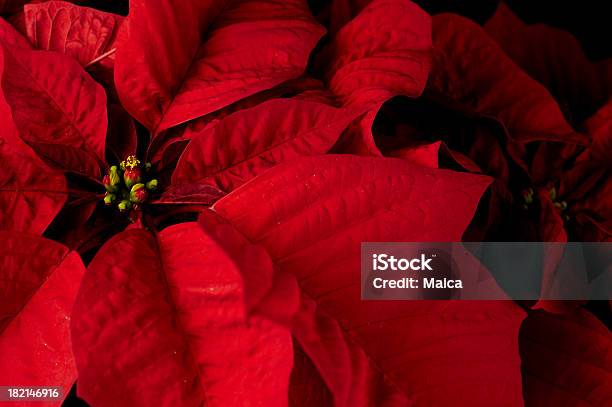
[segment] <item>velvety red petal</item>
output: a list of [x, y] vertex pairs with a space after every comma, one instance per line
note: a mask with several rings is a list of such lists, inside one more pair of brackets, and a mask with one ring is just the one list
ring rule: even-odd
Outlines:
[[485, 25], [485, 30], [499, 44], [506, 54], [530, 76], [545, 86], [554, 96], [569, 118], [575, 123], [579, 123], [605, 103], [612, 92], [612, 58], [596, 64], [588, 60], [577, 40], [568, 32], [543, 24], [527, 25], [516, 16], [507, 5], [501, 2], [495, 14]]
[[0, 230], [11, 230], [38, 234], [42, 234], [59, 212], [67, 199], [66, 182], [64, 175], [60, 172], [49, 169], [34, 153], [31, 149], [20, 140], [12, 119], [9, 106], [5, 102], [4, 98], [0, 93], [0, 123], [2, 130], [0, 137]]
[[438, 168], [438, 159], [442, 142], [438, 141], [433, 143], [412, 147], [404, 147], [388, 151], [384, 156], [401, 158], [416, 165], [420, 165], [431, 168]]
[[34, 51], [3, 44], [0, 48], [0, 68], [3, 68], [1, 85], [4, 96], [12, 111], [12, 116], [21, 138], [34, 149], [39, 156], [54, 167], [76, 172], [95, 177], [99, 175], [99, 165], [103, 161], [107, 122], [105, 91], [72, 58], [48, 51]]
[[278, 2], [267, 0], [243, 0], [231, 2], [219, 0], [207, 2], [189, 0], [176, 7], [174, 2], [166, 0], [137, 0], [130, 2], [130, 13], [120, 34], [115, 75], [116, 82], [121, 101], [129, 112], [149, 129], [157, 132], [212, 112], [259, 91], [265, 90], [303, 73], [310, 52], [325, 31], [313, 19], [305, 1], [297, 0]]
[[431, 37], [431, 17], [411, 1], [395, 0], [375, 0], [369, 4], [352, 20], [339, 30], [326, 50], [320, 57], [328, 86], [344, 105], [362, 112], [364, 116], [353, 125], [346, 136], [348, 140], [344, 143], [343, 152], [347, 152], [365, 155], [380, 155], [373, 141], [371, 129], [376, 114], [383, 102], [397, 95], [416, 97], [420, 95], [425, 87], [430, 67]]
[[86, 67], [98, 62], [108, 68], [112, 68], [114, 57], [113, 52], [107, 57], [102, 57], [113, 49], [118, 29], [124, 17], [118, 15], [102, 12], [92, 8], [78, 6], [62, 1], [50, 1], [38, 4], [29, 4], [24, 7], [24, 16], [25, 34], [35, 49], [55, 51], [68, 55], [78, 61], [81, 66]]
[[196, 182], [209, 184], [228, 192], [273, 166], [303, 156], [324, 154], [330, 150], [342, 132], [356, 115], [351, 110], [334, 108], [324, 104], [291, 99], [276, 99], [261, 104], [253, 108], [237, 112], [225, 118], [215, 125], [206, 127], [202, 132], [188, 136], [191, 140], [181, 157], [172, 177], [173, 185], [186, 184]]
[[333, 396], [336, 405], [383, 405], [396, 403], [423, 405], [521, 405], [521, 386], [516, 338], [522, 314], [519, 308], [508, 302], [381, 302], [360, 300], [360, 241], [459, 241], [489, 181], [487, 177], [419, 167], [398, 159], [342, 156], [326, 156], [305, 158], [275, 167], [223, 198], [213, 206], [214, 211], [229, 221], [252, 242], [265, 246], [277, 269], [295, 275], [301, 290], [301, 307], [292, 327], [294, 336]]
[[142, 229], [131, 229], [116, 236], [101, 249], [89, 267], [73, 311], [72, 340], [79, 373], [78, 394], [94, 406], [115, 406], [118, 400], [133, 406], [172, 405], [196, 406], [205, 404], [222, 406], [241, 405], [245, 400], [258, 405], [286, 405], [289, 376], [292, 364], [292, 346], [289, 332], [263, 315], [252, 311], [273, 285], [271, 263], [264, 250], [249, 244], [231, 227], [213, 219], [204, 231], [196, 222], [172, 226], [155, 235]]
[[449, 14], [444, 14], [433, 17], [434, 60], [428, 86], [431, 90], [481, 115], [494, 117], [503, 123], [512, 139], [518, 142], [547, 141], [587, 144], [587, 138], [575, 132], [568, 124], [555, 101], [542, 85], [531, 79], [512, 62], [486, 33], [482, 28], [465, 18]]
[[0, 244], [2, 248], [0, 255], [0, 308], [0, 355], [0, 382], [6, 386], [60, 386], [65, 397], [68, 393], [77, 376], [76, 368], [71, 349], [69, 324], [72, 306], [85, 269], [78, 255], [59, 244], [46, 239], [27, 234], [21, 234], [13, 232], [0, 232]]

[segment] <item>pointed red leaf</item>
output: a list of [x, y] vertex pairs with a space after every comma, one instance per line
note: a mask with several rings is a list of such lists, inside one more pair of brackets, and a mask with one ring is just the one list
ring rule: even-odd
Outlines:
[[610, 99], [607, 104], [602, 107], [598, 112], [588, 119], [585, 124], [586, 131], [592, 139], [593, 143], [590, 150], [592, 155], [600, 164], [607, 165], [607, 168], [612, 168], [612, 164], [608, 159], [609, 152], [612, 151], [612, 99]]
[[361, 154], [380, 155], [374, 143], [371, 132], [372, 123], [381, 104], [396, 95], [418, 97], [425, 87], [430, 67], [431, 37], [431, 17], [415, 4], [406, 0], [375, 0], [369, 4], [351, 21], [338, 32], [322, 57], [327, 83], [332, 92], [337, 95], [345, 106], [367, 113], [350, 131], [351, 142], [348, 151]]
[[[55, 51], [68, 55], [78, 61], [81, 66], [86, 67], [98, 61], [107, 67], [111, 67], [114, 59], [113, 46], [118, 29], [123, 19], [121, 16], [96, 10], [92, 8], [82, 7], [62, 1], [49, 1], [41, 4], [29, 4], [24, 7], [25, 33], [27, 37], [36, 49]], [[107, 58], [103, 58], [104, 54], [109, 54]]]
[[411, 405], [462, 405], [481, 406], [521, 404], [521, 387], [516, 337], [523, 313], [512, 303], [496, 302], [360, 301], [360, 243], [366, 241], [458, 241], [471, 219], [478, 202], [489, 181], [486, 177], [414, 166], [399, 159], [343, 156], [323, 156], [306, 158], [273, 168], [217, 202], [213, 208], [251, 241], [266, 247], [277, 269], [295, 276], [302, 291], [301, 308], [293, 326], [294, 337], [314, 365], [332, 394], [336, 405]]
[[99, 85], [72, 59], [54, 52], [29, 50], [8, 46], [0, 46], [0, 68], [3, 68], [1, 86], [6, 100], [12, 111], [12, 116], [21, 138], [35, 150], [37, 154], [54, 167], [76, 172], [95, 177], [99, 175], [99, 163], [103, 161], [107, 122], [106, 109], [106, 98], [103, 88]]
[[20, 48], [31, 49], [31, 45], [11, 24], [4, 20], [5, 19], [0, 18], [0, 43], [5, 45], [12, 46]]
[[208, 126], [201, 133], [188, 136], [191, 140], [181, 157], [172, 178], [173, 185], [187, 184], [195, 182], [213, 185], [224, 191], [230, 191], [272, 166], [303, 156], [325, 154], [334, 144], [342, 132], [356, 115], [348, 109], [338, 109], [323, 104], [291, 99], [276, 99], [261, 104], [253, 108], [237, 112], [225, 118], [214, 126]]
[[512, 62], [486, 33], [482, 28], [469, 20], [455, 14], [438, 15], [433, 18], [434, 58], [428, 88], [440, 95], [464, 106], [481, 115], [493, 117], [502, 122], [512, 139], [519, 142], [546, 141], [586, 144], [588, 140], [585, 136], [578, 134], [569, 126], [555, 101], [542, 85], [531, 79]]
[[506, 54], [530, 76], [547, 87], [575, 123], [580, 123], [585, 115], [589, 115], [606, 102], [612, 91], [612, 58], [595, 64], [588, 60], [579, 43], [570, 33], [545, 24], [527, 25], [516, 16], [506, 4], [501, 3], [495, 14], [485, 25], [486, 32], [499, 44]]
[[384, 156], [401, 158], [411, 163], [431, 168], [438, 168], [439, 155], [442, 144], [441, 140], [433, 143], [420, 145], [413, 147], [406, 147], [390, 150]]
[[521, 328], [520, 344], [525, 384], [524, 391], [525, 403], [529, 406], [553, 405], [558, 406], [607, 406], [612, 398], [612, 336], [608, 328], [582, 308], [570, 313], [552, 314], [541, 311], [531, 312]]
[[315, 23], [304, 0], [278, 2], [270, 0], [208, 1], [184, 1], [179, 8], [174, 2], [166, 0], [136, 0], [130, 2], [130, 12], [120, 33], [115, 75], [117, 87], [122, 103], [133, 116], [151, 130], [157, 132], [217, 110], [238, 100], [296, 77], [304, 71], [310, 51], [323, 34], [323, 29]]
[[51, 170], [42, 162], [36, 156], [19, 138], [10, 114], [10, 109], [0, 93], [0, 123], [2, 130], [0, 137], [0, 230], [11, 230], [38, 234], [42, 234], [61, 209], [67, 197], [65, 176], [61, 172]]
[[232, 228], [218, 222], [204, 231], [197, 223], [186, 223], [169, 227], [156, 235], [141, 229], [131, 229], [116, 236], [102, 248], [89, 267], [73, 311], [72, 339], [79, 373], [78, 393], [95, 406], [115, 406], [117, 401], [134, 406], [169, 405], [242, 405], [246, 399], [252, 404], [269, 406], [286, 405], [289, 375], [292, 364], [292, 349], [290, 333], [261, 314], [246, 315], [261, 299], [272, 285], [272, 271], [270, 261], [263, 250], [248, 244]]
[[0, 383], [6, 386], [58, 386], [63, 388], [63, 395], [67, 395], [76, 378], [76, 369], [71, 349], [69, 325], [71, 309], [83, 274], [85, 269], [78, 255], [59, 244], [43, 238], [12, 232], [0, 232], [0, 299], [0, 355]]
[[375, 0], [363, 9], [360, 14], [341, 29], [336, 35], [327, 51], [330, 55], [325, 72], [329, 88], [348, 106], [373, 107], [398, 94], [413, 97], [419, 96], [425, 87], [430, 66], [431, 36], [431, 17], [411, 1], [395, 0]]
[[67, 196], [65, 179], [61, 172], [53, 171], [26, 152], [11, 147], [4, 139], [0, 137], [0, 230], [11, 230], [42, 234], [63, 206]]

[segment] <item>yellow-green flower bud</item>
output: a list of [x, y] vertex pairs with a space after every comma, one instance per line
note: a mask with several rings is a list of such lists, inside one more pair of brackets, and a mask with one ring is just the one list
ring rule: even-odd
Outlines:
[[132, 205], [130, 201], [126, 200], [122, 200], [118, 205], [118, 208], [120, 212], [125, 212], [130, 209]]
[[104, 198], [104, 202], [106, 205], [110, 205], [116, 200], [116, 196], [114, 194], [108, 193], [107, 193]]
[[130, 201], [134, 203], [141, 203], [145, 201], [147, 197], [147, 192], [145, 188], [145, 185], [141, 183], [136, 183], [138, 184], [133, 185], [130, 192]]
[[157, 179], [153, 179], [146, 183], [146, 188], [153, 191], [157, 189], [158, 187], [158, 181]]

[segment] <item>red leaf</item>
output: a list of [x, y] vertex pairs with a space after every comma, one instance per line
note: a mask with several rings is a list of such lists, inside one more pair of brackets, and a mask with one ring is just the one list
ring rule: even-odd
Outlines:
[[611, 101], [585, 123], [585, 127], [593, 141], [592, 145], [583, 151], [574, 161], [572, 166], [562, 173], [559, 191], [560, 198], [567, 202], [568, 208], [567, 212], [572, 230], [572, 240], [587, 241], [596, 241], [609, 240], [612, 236], [612, 182], [610, 175], [612, 168], [609, 158], [609, 153], [612, 146], [612, 103]]
[[315, 23], [305, 1], [295, 0], [276, 2], [269, 0], [243, 0], [231, 2], [219, 0], [210, 2], [188, 1], [177, 7], [174, 2], [166, 0], [137, 0], [130, 2], [130, 12], [120, 33], [115, 75], [117, 87], [122, 103], [133, 116], [151, 130], [157, 132], [212, 112], [238, 100], [296, 77], [304, 71], [310, 51], [323, 34], [323, 29]]
[[330, 88], [347, 106], [370, 107], [376, 106], [391, 97], [399, 94], [412, 97], [419, 97], [425, 86], [429, 69], [429, 64], [431, 45], [431, 17], [411, 1], [389, 0], [375, 0], [363, 9], [360, 14], [337, 33], [328, 51], [331, 55], [326, 71], [326, 77]]
[[214, 126], [208, 126], [201, 133], [188, 136], [191, 140], [181, 157], [172, 178], [173, 185], [197, 182], [213, 185], [224, 191], [230, 191], [267, 169], [279, 163], [292, 160], [301, 156], [324, 154], [332, 147], [342, 132], [355, 116], [354, 112], [348, 110], [334, 108], [323, 104], [290, 99], [275, 99], [246, 110], [242, 110], [227, 117]]
[[586, 121], [585, 125], [587, 133], [591, 136], [593, 143], [590, 149], [594, 159], [598, 161], [598, 163], [607, 167], [608, 168], [612, 168], [612, 164], [608, 158], [609, 152], [612, 151], [612, 99], [610, 99], [607, 104], [603, 106], [600, 110]]
[[70, 312], [84, 271], [84, 267], [78, 255], [59, 244], [43, 238], [11, 232], [0, 232], [0, 296], [2, 300], [0, 304], [0, 383], [9, 386], [61, 386], [65, 397], [76, 378], [76, 369], [71, 350], [69, 326]]
[[226, 194], [214, 186], [196, 181], [177, 185], [172, 185], [164, 191], [160, 198], [150, 203], [157, 204], [198, 204], [211, 205]]
[[31, 49], [31, 46], [25, 38], [10, 24], [6, 21], [0, 17], [0, 43], [5, 45], [10, 46], [28, 49]]
[[430, 67], [431, 33], [431, 17], [413, 3], [405, 0], [375, 0], [365, 7], [360, 14], [347, 24], [337, 33], [329, 47], [321, 56], [324, 64], [327, 83], [332, 92], [337, 95], [345, 106], [367, 113], [353, 128], [349, 137], [353, 138], [350, 151], [362, 154], [380, 155], [374, 143], [371, 132], [372, 123], [381, 104], [396, 95], [404, 95], [410, 97], [418, 97], [425, 87]]
[[438, 161], [440, 149], [442, 145], [442, 142], [438, 141], [433, 143], [412, 147], [405, 147], [392, 150], [387, 152], [385, 156], [401, 158], [411, 163], [431, 168], [438, 168]]
[[[334, 96], [324, 85], [321, 81], [303, 76], [297, 79], [288, 81], [269, 89], [239, 100], [224, 108], [163, 132], [152, 140], [147, 153], [150, 160], [154, 162], [166, 155], [168, 149], [174, 150], [173, 144], [185, 141], [203, 132], [206, 127], [215, 125], [220, 120], [238, 111], [251, 108], [273, 99], [296, 99], [320, 103], [336, 107], [340, 107]], [[175, 161], [172, 167], [177, 166]]]
[[42, 234], [61, 209], [66, 199], [66, 184], [63, 174], [49, 169], [26, 152], [11, 147], [4, 139], [0, 138], [0, 230], [11, 230]]
[[0, 122], [2, 129], [0, 136], [0, 230], [10, 230], [42, 234], [63, 206], [67, 196], [66, 181], [62, 173], [50, 170], [45, 164], [41, 162], [29, 148], [20, 141], [10, 115], [10, 110], [0, 93]]
[[107, 121], [106, 112], [106, 97], [103, 89], [88, 76], [79, 65], [70, 58], [53, 52], [43, 51], [32, 51], [14, 47], [0, 46], [0, 67], [3, 71], [1, 83], [5, 98], [12, 110], [12, 116], [21, 138], [35, 150], [42, 158], [55, 167], [95, 177], [99, 175], [99, 163], [103, 161]]
[[95, 406], [115, 406], [118, 400], [133, 406], [170, 405], [241, 405], [246, 400], [255, 405], [286, 405], [289, 375], [292, 363], [292, 348], [290, 334], [261, 314], [246, 315], [272, 285], [271, 264], [263, 250], [248, 244], [231, 228], [218, 222], [210, 224], [205, 233], [196, 223], [185, 223], [170, 227], [156, 235], [141, 229], [132, 229], [116, 236], [103, 247], [90, 265], [73, 311], [72, 337], [79, 374], [79, 394]]
[[558, 106], [545, 88], [530, 78], [513, 63], [484, 31], [481, 27], [462, 17], [449, 14], [435, 16], [433, 20], [434, 60], [428, 86], [433, 91], [481, 115], [493, 117], [501, 121], [506, 128], [512, 140], [519, 142], [546, 141], [587, 144], [588, 140], [585, 136], [576, 133], [565, 120]]
[[213, 208], [250, 240], [265, 247], [275, 263], [275, 269], [294, 275], [302, 291], [301, 309], [293, 324], [294, 337], [314, 365], [333, 395], [336, 405], [397, 405], [469, 405], [474, 406], [517, 405], [521, 404], [518, 350], [515, 343], [522, 312], [510, 302], [381, 302], [360, 300], [360, 241], [458, 241], [470, 221], [480, 198], [489, 181], [486, 177], [420, 167], [396, 159], [343, 156], [308, 157], [273, 168], [217, 202]]
[[[540, 207], [540, 217], [538, 222], [539, 230], [539, 240], [546, 242], [567, 242], [567, 235], [564, 226], [564, 222], [560, 215], [560, 211], [556, 209], [550, 197], [550, 193], [548, 189], [542, 188], [538, 192]], [[552, 273], [553, 270], [549, 271]]]
[[612, 91], [612, 59], [592, 64], [587, 58], [577, 40], [568, 32], [543, 24], [526, 25], [502, 2], [496, 13], [485, 25], [486, 32], [494, 38], [508, 56], [528, 74], [546, 87], [555, 97], [559, 103], [576, 123], [580, 123], [585, 115], [589, 115], [606, 102]]
[[524, 391], [525, 403], [530, 406], [554, 405], [559, 406], [601, 406], [608, 405], [612, 396], [612, 359], [610, 351], [612, 347], [612, 337], [609, 330], [588, 312], [579, 309], [569, 314], [552, 314], [544, 312], [531, 312], [521, 328], [520, 344], [525, 384]]
[[57, 51], [73, 58], [78, 61], [81, 66], [85, 67], [99, 61], [108, 68], [112, 68], [113, 53], [100, 60], [103, 55], [107, 54], [112, 50], [118, 28], [124, 17], [103, 12], [90, 8], [77, 6], [70, 3], [59, 1], [49, 1], [41, 4], [32, 4], [24, 6], [24, 12], [26, 35], [35, 48], [43, 50]]
[[329, 24], [331, 33], [334, 34], [363, 10], [363, 8], [369, 4], [372, 0], [335, 0], [331, 2], [329, 13]]

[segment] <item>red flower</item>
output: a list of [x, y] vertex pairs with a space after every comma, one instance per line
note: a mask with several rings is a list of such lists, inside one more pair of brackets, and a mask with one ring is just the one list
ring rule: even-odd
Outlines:
[[[587, 82], [573, 82], [570, 88], [556, 87], [559, 73], [540, 69], [534, 44], [517, 46], [506, 39], [508, 30], [548, 41], [548, 28], [530, 29], [502, 6], [484, 29], [466, 18], [450, 14], [431, 16], [409, 0], [333, 1], [313, 13], [305, 0], [266, 0], [206, 1], [130, 0], [128, 17], [62, 2], [0, 2], [0, 13], [16, 13], [0, 23], [0, 289], [5, 299], [0, 306], [0, 386], [58, 385], [65, 396], [76, 380], [78, 395], [93, 405], [300, 405], [335, 406], [541, 405], [549, 401], [604, 405], [609, 391], [607, 347], [611, 336], [598, 320], [575, 304], [537, 303], [534, 308], [511, 301], [362, 301], [360, 295], [360, 243], [369, 241], [554, 240], [610, 240], [610, 104], [582, 124], [573, 120], [600, 107], [605, 96]], [[588, 103], [573, 105], [575, 93], [586, 86]], [[589, 63], [578, 59], [584, 73], [598, 70]], [[118, 11], [125, 2], [105, 6]]]

